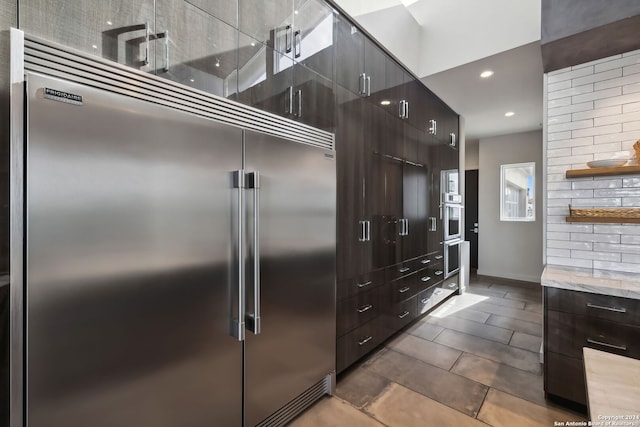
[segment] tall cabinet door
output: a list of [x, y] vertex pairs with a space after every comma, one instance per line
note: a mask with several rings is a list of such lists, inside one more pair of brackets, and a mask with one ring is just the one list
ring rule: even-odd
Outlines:
[[[230, 325], [238, 321], [238, 282], [239, 258], [233, 256], [237, 243], [238, 190], [233, 188], [232, 170], [242, 168], [241, 130], [155, 104], [56, 79], [28, 75], [27, 240], [27, 414], [31, 426], [73, 427], [100, 426], [188, 426], [240, 425], [242, 418], [242, 343], [230, 334]], [[82, 105], [73, 105], [43, 98], [44, 87], [82, 96]]]
[[154, 0], [76, 1], [59, 2], [44, 0], [20, 0], [19, 28], [32, 35], [39, 37], [145, 71], [155, 71], [152, 37], [155, 33], [154, 22]]
[[[257, 335], [247, 331], [245, 346], [245, 425], [254, 426], [289, 402], [335, 369], [335, 304], [336, 168], [334, 152], [245, 130], [245, 171], [259, 171], [259, 204], [248, 211], [249, 223], [258, 214], [259, 224], [259, 241], [253, 246], [259, 248], [259, 294], [248, 292], [249, 306], [253, 297], [260, 300], [261, 333]], [[252, 274], [248, 274], [248, 289], [252, 288]]]
[[230, 25], [197, 7], [183, 0], [156, 0], [156, 33], [154, 37], [156, 73], [161, 77], [226, 98], [235, 98], [237, 91], [237, 57], [238, 31]]

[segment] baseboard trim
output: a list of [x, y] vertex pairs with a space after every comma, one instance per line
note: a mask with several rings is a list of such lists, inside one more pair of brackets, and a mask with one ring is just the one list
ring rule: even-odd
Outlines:
[[508, 281], [511, 283], [515, 282], [524, 285], [529, 285], [533, 284], [540, 285], [540, 276], [521, 275], [517, 275], [503, 274], [492, 272], [487, 272], [479, 270], [477, 272], [477, 277], [482, 279], [495, 281], [497, 282], [504, 281]]

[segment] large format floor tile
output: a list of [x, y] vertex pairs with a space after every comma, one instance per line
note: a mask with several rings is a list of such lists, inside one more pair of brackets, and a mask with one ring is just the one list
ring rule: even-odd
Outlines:
[[344, 375], [338, 383], [336, 389], [336, 395], [342, 399], [350, 403], [354, 406], [360, 409], [370, 403], [390, 384], [390, 380], [376, 374], [370, 370], [357, 367]]
[[491, 389], [488, 393], [479, 415], [478, 419], [483, 421], [495, 427], [544, 427], [553, 426], [554, 422], [581, 421], [586, 420], [575, 414], [551, 407], [544, 407], [497, 390]]
[[401, 334], [390, 341], [386, 346], [391, 349], [443, 369], [448, 370], [452, 367], [461, 354], [461, 351], [417, 337], [407, 334]]
[[501, 306], [493, 304], [484, 301], [474, 305], [474, 309], [492, 314], [504, 316], [535, 323], [542, 324], [542, 313], [538, 313]]
[[445, 330], [436, 338], [435, 342], [463, 351], [520, 369], [537, 374], [541, 372], [539, 357], [537, 353], [503, 344], [498, 343], [481, 338], [451, 330]]
[[475, 418], [484, 399], [488, 388], [484, 385], [428, 364], [394, 351], [388, 351], [366, 367], [374, 372], [423, 395]]
[[509, 343], [513, 333], [512, 330], [464, 319], [450, 316], [441, 318], [428, 316], [428, 322], [449, 329], [487, 339], [505, 344]]
[[439, 326], [428, 323], [425, 319], [417, 322], [413, 325], [405, 330], [405, 333], [413, 335], [421, 338], [427, 340], [431, 341], [436, 338], [438, 334], [442, 332], [444, 328]]
[[542, 338], [537, 336], [527, 334], [519, 332], [514, 332], [513, 336], [509, 344], [513, 346], [535, 352], [539, 352], [542, 342]]
[[380, 397], [380, 398], [367, 408], [369, 413], [389, 427], [448, 426], [461, 426], [478, 427], [486, 425], [474, 419], [411, 390], [393, 383]]
[[488, 324], [514, 330], [515, 331], [526, 333], [532, 335], [542, 337], [542, 325], [538, 323], [530, 322], [517, 319], [509, 317], [492, 314], [487, 318], [486, 323]]
[[334, 397], [325, 397], [316, 403], [309, 409], [293, 421], [290, 425], [292, 427], [341, 427], [345, 426], [352, 427], [384, 427], [384, 425], [378, 422], [363, 412], [350, 405], [346, 402]]

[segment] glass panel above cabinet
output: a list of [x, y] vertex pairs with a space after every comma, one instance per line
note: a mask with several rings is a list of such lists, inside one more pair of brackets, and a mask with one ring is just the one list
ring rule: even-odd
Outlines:
[[184, 0], [219, 19], [235, 27], [238, 27], [238, 0]]
[[156, 25], [157, 33], [154, 39], [156, 72], [161, 77], [226, 98], [237, 97], [237, 44], [238, 30], [202, 10], [182, 0], [156, 0]]
[[27, 33], [39, 37], [145, 71], [151, 71], [155, 69], [151, 39], [155, 33], [154, 22], [154, 0], [74, 1], [20, 0], [19, 27]]

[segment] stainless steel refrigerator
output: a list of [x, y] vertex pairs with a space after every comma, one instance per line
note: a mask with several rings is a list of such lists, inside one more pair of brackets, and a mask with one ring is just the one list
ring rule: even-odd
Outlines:
[[91, 57], [27, 40], [25, 68], [24, 223], [24, 413], [28, 427], [248, 426], [281, 424], [330, 389], [335, 367], [335, 159], [331, 137], [309, 128]]

